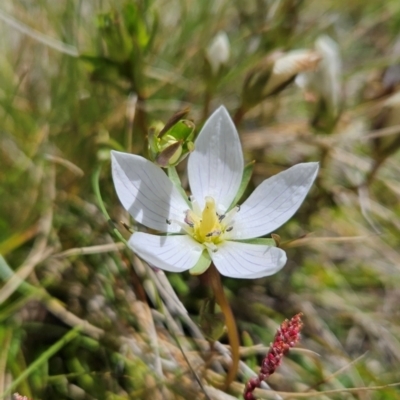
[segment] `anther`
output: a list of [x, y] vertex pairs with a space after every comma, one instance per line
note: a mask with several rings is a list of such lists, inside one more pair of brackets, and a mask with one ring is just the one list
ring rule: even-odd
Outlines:
[[225, 215], [224, 224], [226, 226], [230, 225], [231, 222], [234, 218], [237, 213], [240, 209], [240, 208], [239, 204], [232, 209]]
[[216, 231], [210, 232], [205, 235], [207, 237], [219, 236], [221, 233], [222, 232], [218, 230]]
[[225, 232], [229, 232], [233, 230], [233, 226], [228, 227], [225, 231]]
[[218, 215], [218, 219], [220, 223], [226, 216], [225, 214], [224, 214], [220, 215]]
[[190, 213], [186, 213], [184, 220], [185, 223], [191, 227], [194, 227], [194, 222], [190, 219], [189, 214]]
[[167, 220], [168, 225], [169, 224], [173, 223], [178, 226], [185, 232], [189, 235], [192, 236], [193, 236], [193, 227], [186, 223], [178, 220], [172, 219], [171, 220]]
[[171, 220], [167, 219], [166, 218], [166, 223], [169, 225], [171, 225]]

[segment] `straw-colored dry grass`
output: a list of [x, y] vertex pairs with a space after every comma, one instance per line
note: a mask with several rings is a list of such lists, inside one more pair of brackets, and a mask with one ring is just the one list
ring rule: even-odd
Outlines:
[[[255, 393], [261, 399], [339, 399], [388, 400], [400, 397], [400, 342], [399, 308], [400, 300], [400, 166], [398, 153], [400, 126], [396, 101], [387, 102], [398, 91], [400, 56], [397, 34], [400, 21], [399, 2], [306, 0], [246, 1], [130, 1], [138, 18], [120, 0], [104, 2], [3, 0], [0, 6], [0, 250], [0, 392], [8, 399], [13, 391], [34, 399], [239, 399], [247, 379], [254, 374], [280, 322], [300, 311], [305, 315], [301, 345], [292, 351], [269, 383]], [[296, 216], [278, 231], [290, 261], [278, 275], [254, 281], [223, 279], [240, 331], [243, 346], [239, 373], [228, 394], [219, 389], [231, 360], [225, 336], [212, 349], [198, 326], [200, 305], [208, 293], [199, 278], [153, 271], [121, 243], [113, 230], [128, 238], [129, 233], [119, 221], [131, 224], [114, 193], [109, 170], [109, 150], [113, 148], [146, 155], [145, 131], [154, 120], [166, 120], [179, 108], [191, 106], [191, 117], [199, 128], [210, 110], [223, 103], [233, 115], [240, 108], [244, 76], [272, 51], [314, 47], [314, 41], [323, 32], [338, 42], [342, 64], [339, 119], [331, 123], [314, 97], [292, 84], [236, 118], [247, 160], [257, 160], [250, 190], [264, 179], [296, 163], [311, 160], [321, 161], [320, 177]], [[231, 44], [231, 58], [220, 76], [210, 79], [204, 56], [206, 46], [219, 30], [227, 31]], [[130, 15], [134, 48], [128, 57], [118, 33], [125, 15]], [[110, 30], [100, 28], [99, 15], [113, 11]], [[100, 210], [96, 184], [113, 223]], [[178, 169], [185, 185], [187, 181], [184, 162]], [[133, 120], [132, 92], [139, 97]]]

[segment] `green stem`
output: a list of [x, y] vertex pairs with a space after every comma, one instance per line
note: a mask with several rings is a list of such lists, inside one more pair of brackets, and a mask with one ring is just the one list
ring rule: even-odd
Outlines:
[[212, 98], [212, 93], [210, 88], [208, 86], [205, 91], [204, 98], [204, 102], [202, 120], [204, 121], [208, 118], [209, 114], [209, 111]]
[[127, 101], [126, 118], [127, 122], [126, 131], [126, 150], [128, 153], [132, 153], [133, 131], [135, 116], [138, 97], [135, 93], [132, 92], [129, 96]]
[[228, 371], [224, 386], [224, 389], [227, 390], [232, 382], [233, 382], [237, 374], [240, 358], [239, 349], [240, 343], [235, 319], [231, 308], [224, 291], [219, 273], [212, 263], [207, 272], [208, 283], [209, 283], [213, 291], [216, 300], [225, 318], [225, 322], [227, 329], [227, 333], [231, 349], [232, 363]]
[[128, 243], [115, 226], [109, 215], [102, 199], [101, 193], [100, 190], [100, 175], [102, 166], [103, 165], [99, 164], [92, 176], [92, 184], [93, 190], [97, 199], [98, 205], [109, 225], [113, 231], [116, 237], [117, 236], [128, 248]]
[[371, 170], [370, 171], [367, 176], [365, 181], [365, 185], [368, 187], [371, 185], [376, 176], [378, 171], [383, 164], [387, 158], [388, 157], [382, 157], [376, 160], [375, 160]]

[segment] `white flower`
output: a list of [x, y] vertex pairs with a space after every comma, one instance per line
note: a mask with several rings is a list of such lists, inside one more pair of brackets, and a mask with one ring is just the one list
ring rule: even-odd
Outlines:
[[228, 36], [225, 32], [221, 31], [214, 38], [206, 50], [206, 56], [211, 66], [212, 72], [215, 76], [217, 74], [221, 66], [225, 65], [228, 61], [230, 56], [230, 45]]
[[141, 232], [134, 232], [129, 241], [129, 245], [135, 253], [153, 266], [169, 271], [178, 272], [189, 270], [194, 274], [203, 273], [212, 261], [222, 275], [237, 278], [258, 278], [275, 273], [286, 264], [286, 254], [282, 249], [272, 246], [272, 239], [255, 239], [272, 232], [292, 217], [306, 196], [318, 172], [318, 163], [308, 163], [298, 164], [264, 181], [240, 207], [232, 204], [241, 184], [244, 165], [242, 149], [237, 131], [226, 109], [220, 106], [206, 122], [195, 142], [195, 150], [190, 154], [188, 162], [188, 175], [192, 195], [188, 203], [163, 170], [141, 156], [112, 151], [112, 169], [114, 184], [120, 201], [136, 221], [150, 228], [168, 234], [160, 236]]

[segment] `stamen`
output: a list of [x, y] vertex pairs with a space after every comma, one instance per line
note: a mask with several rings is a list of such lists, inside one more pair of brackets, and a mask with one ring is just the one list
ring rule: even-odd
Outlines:
[[184, 222], [188, 225], [193, 228], [194, 227], [194, 223], [190, 218], [189, 213], [187, 212], [184, 219]]
[[219, 236], [221, 235], [221, 231], [219, 230], [217, 230], [206, 234], [205, 236], [208, 237]]
[[191, 226], [180, 221], [178, 220], [172, 219], [168, 221], [171, 223], [169, 224], [173, 223], [176, 224], [189, 235], [192, 236], [193, 236], [194, 232], [193, 228]]
[[226, 216], [226, 214], [224, 214], [218, 215], [217, 213], [218, 217], [220, 223]]
[[233, 230], [233, 226], [228, 227], [225, 231], [225, 232], [229, 232]]
[[240, 207], [241, 206], [237, 205], [227, 213], [223, 221], [225, 226], [228, 226], [229, 224], [234, 218], [237, 213], [240, 209]]
[[201, 219], [191, 210], [187, 210], [185, 215], [184, 222], [190, 226], [193, 227], [197, 224], [199, 224], [201, 223]]
[[170, 221], [172, 220], [166, 219], [166, 223], [169, 225], [171, 225], [172, 222]]

